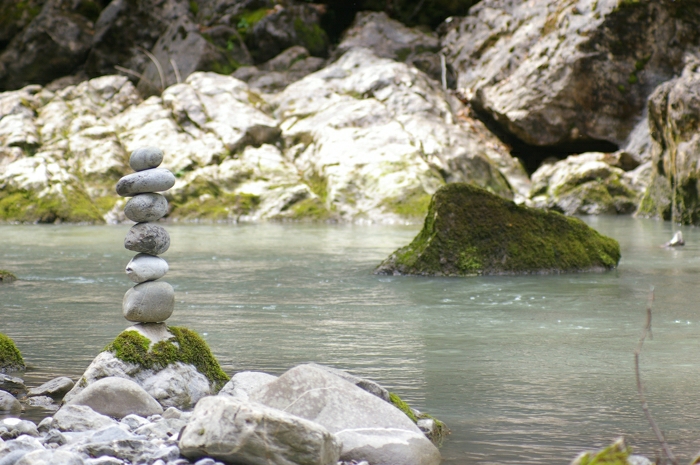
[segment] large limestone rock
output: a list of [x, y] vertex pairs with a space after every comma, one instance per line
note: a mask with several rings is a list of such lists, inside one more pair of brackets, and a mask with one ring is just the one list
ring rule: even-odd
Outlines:
[[122, 332], [106, 349], [95, 358], [76, 385], [64, 398], [64, 402], [70, 404], [89, 386], [101, 379], [109, 377], [119, 377], [135, 382], [157, 401], [163, 407], [191, 408], [200, 399], [208, 395], [216, 394], [229, 378], [221, 369], [204, 341], [195, 333], [185, 328], [169, 327], [165, 330], [165, 324], [139, 324]]
[[484, 0], [471, 8], [469, 16], [453, 19], [447, 25], [442, 41], [446, 54], [458, 73], [458, 87], [470, 99], [473, 106], [487, 113], [505, 130], [528, 144], [547, 146], [590, 147], [601, 141], [622, 145], [641, 117], [647, 98], [658, 84], [671, 78], [683, 68], [683, 57], [687, 51], [697, 50], [700, 43], [700, 6], [697, 2], [661, 1], [648, 2], [604, 0], [562, 1], [541, 0], [514, 2], [510, 0]]
[[601, 235], [577, 218], [570, 218], [554, 212], [546, 212], [518, 205], [495, 196], [482, 189], [466, 184], [450, 184], [438, 191], [434, 196], [422, 230], [410, 244], [393, 252], [374, 272], [378, 274], [464, 276], [488, 274], [551, 273], [579, 271], [600, 271], [615, 268], [620, 259], [620, 246], [614, 239]]
[[700, 81], [700, 60], [695, 59], [690, 62], [679, 77], [663, 84], [656, 89], [649, 100], [649, 122], [652, 139], [651, 181], [639, 208], [639, 214], [690, 224], [700, 224], [700, 201], [698, 197], [698, 180], [700, 176], [698, 161], [700, 157]]
[[479, 123], [463, 114], [457, 115], [462, 106], [458, 101], [449, 99], [436, 83], [417, 70], [402, 63], [376, 57], [368, 49], [352, 49], [331, 65], [287, 87], [276, 99], [276, 116], [282, 120], [281, 128], [288, 147], [287, 158], [292, 160], [316, 195], [294, 209], [313, 208], [347, 220], [385, 220], [423, 216], [430, 196], [444, 182], [472, 182], [504, 197], [525, 196], [529, 188], [529, 181], [521, 165], [509, 155], [507, 149]]
[[251, 400], [315, 422], [335, 434], [342, 443], [341, 460], [366, 461], [374, 465], [390, 465], [398, 463], [405, 465], [438, 465], [441, 460], [439, 451], [404, 413], [380, 398], [367, 392], [327, 370], [311, 365], [301, 365], [289, 370], [276, 380], [249, 394]]
[[340, 444], [336, 437], [320, 425], [281, 410], [227, 396], [213, 396], [204, 398], [196, 405], [193, 415], [181, 435], [179, 446], [182, 454], [192, 460], [206, 456], [229, 463], [289, 465], [336, 465], [340, 452]]

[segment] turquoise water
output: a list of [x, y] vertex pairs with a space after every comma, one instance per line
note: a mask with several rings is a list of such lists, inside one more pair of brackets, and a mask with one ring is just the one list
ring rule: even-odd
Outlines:
[[[650, 285], [655, 287], [653, 339], [646, 342], [642, 354], [642, 374], [650, 409], [682, 461], [700, 451], [700, 365], [696, 356], [700, 348], [700, 229], [683, 228], [688, 246], [674, 251], [657, 247], [672, 236], [670, 224], [647, 220], [601, 217], [586, 219], [591, 225], [621, 242], [623, 258], [617, 271], [600, 274], [467, 278], [424, 278], [373, 276], [372, 269], [394, 249], [411, 241], [419, 226], [268, 224], [224, 225], [166, 225], [173, 242], [165, 257], [172, 267], [165, 279], [177, 289], [177, 306], [168, 324], [189, 326], [203, 335], [228, 374], [243, 370], [261, 370], [277, 374], [305, 360], [328, 364], [377, 380], [416, 407], [445, 421], [452, 431], [441, 450], [446, 464], [567, 463], [582, 449], [604, 445], [623, 435], [637, 452], [654, 457], [659, 448], [644, 417], [636, 393], [632, 354], [643, 326]], [[22, 376], [30, 387], [61, 374], [77, 379], [97, 353], [128, 325], [121, 315], [121, 298], [131, 284], [122, 270], [133, 254], [121, 247], [128, 226], [1, 225], [0, 232], [0, 268], [14, 271], [22, 281], [0, 287], [0, 331], [14, 338], [31, 367]], [[30, 409], [24, 415], [36, 421], [49, 413]]]

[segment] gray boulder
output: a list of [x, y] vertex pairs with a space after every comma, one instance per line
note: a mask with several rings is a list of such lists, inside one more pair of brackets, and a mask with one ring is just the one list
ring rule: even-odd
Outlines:
[[17, 465], [84, 465], [85, 461], [81, 455], [67, 450], [38, 450], [27, 453], [14, 464]]
[[64, 377], [57, 377], [37, 387], [29, 389], [27, 393], [28, 397], [39, 396], [48, 396], [54, 399], [60, 399], [74, 387], [74, 383], [70, 378]]
[[374, 465], [391, 465], [397, 463], [404, 465], [437, 465], [441, 460], [439, 451], [407, 416], [392, 405], [335, 375], [323, 369], [310, 365], [300, 365], [286, 372], [276, 380], [251, 393], [251, 400], [318, 423], [336, 435], [343, 443], [341, 460], [365, 460]]
[[113, 425], [117, 425], [116, 421], [109, 417], [96, 412], [88, 406], [82, 405], [66, 404], [53, 415], [51, 427], [60, 431], [81, 432], [101, 429]]
[[168, 204], [166, 199], [161, 194], [153, 193], [143, 193], [132, 197], [126, 204], [124, 208], [124, 213], [126, 217], [135, 222], [149, 222], [156, 221], [166, 215], [168, 210]]
[[123, 301], [123, 316], [128, 320], [133, 322], [150, 323], [158, 323], [167, 320], [171, 315], [173, 311], [175, 302], [174, 290], [170, 284], [163, 281], [148, 281], [137, 285], [127, 291], [124, 296]]
[[23, 379], [16, 377], [11, 376], [0, 372], [0, 390], [8, 392], [16, 396], [25, 393], [27, 390]]
[[261, 372], [255, 372], [248, 371], [236, 373], [226, 385], [219, 391], [219, 395], [225, 395], [235, 397], [244, 400], [249, 400], [249, 393], [277, 379], [276, 376]]
[[591, 151], [591, 147], [622, 145], [641, 117], [648, 97], [656, 86], [682, 71], [684, 54], [697, 49], [700, 42], [700, 7], [697, 3], [604, 1], [566, 2], [547, 0], [516, 2], [509, 0], [484, 0], [475, 5], [465, 18], [452, 18], [443, 31], [442, 48], [458, 73], [457, 85], [474, 107], [488, 114], [503, 129], [526, 143], [539, 146], [565, 145]]
[[135, 172], [156, 168], [162, 163], [164, 155], [161, 149], [157, 147], [148, 146], [144, 147], [140, 147], [132, 152], [129, 159], [129, 165]]
[[353, 375], [343, 370], [327, 366], [314, 363], [310, 363], [306, 365], [324, 370], [347, 381], [387, 402], [391, 402], [390, 393], [383, 387], [377, 383], [371, 380]]
[[17, 399], [13, 395], [8, 392], [0, 390], [0, 412], [8, 413], [19, 413], [21, 410], [21, 405]]
[[168, 263], [162, 258], [152, 255], [139, 253], [129, 261], [125, 269], [127, 275], [133, 282], [140, 283], [155, 280], [164, 276], [169, 269]]
[[170, 238], [165, 228], [155, 224], [149, 223], [137, 223], [128, 231], [124, 241], [125, 248], [132, 251], [154, 255], [159, 255], [167, 251], [170, 245]]
[[169, 170], [161, 168], [154, 168], [141, 171], [125, 176], [117, 182], [116, 189], [117, 193], [121, 196], [132, 196], [143, 193], [148, 193], [165, 191], [171, 188], [175, 182], [175, 177]]
[[182, 454], [190, 459], [195, 459], [206, 456], [227, 462], [256, 464], [295, 465], [336, 465], [340, 452], [340, 445], [335, 436], [320, 425], [285, 412], [252, 402], [243, 401], [229, 396], [213, 396], [202, 399], [196, 406], [192, 416], [181, 436], [179, 446]]
[[54, 399], [48, 396], [35, 396], [31, 397], [28, 397], [25, 402], [27, 406], [38, 407], [48, 410], [54, 411], [59, 409], [59, 405], [55, 403]]
[[135, 382], [121, 377], [105, 377], [91, 384], [70, 400], [69, 404], [76, 405], [86, 405], [101, 414], [120, 419], [130, 414], [135, 414], [145, 417], [163, 413], [163, 409], [157, 401]]

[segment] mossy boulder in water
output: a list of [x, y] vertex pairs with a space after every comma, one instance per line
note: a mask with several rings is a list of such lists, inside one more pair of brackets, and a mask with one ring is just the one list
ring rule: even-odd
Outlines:
[[13, 282], [17, 280], [17, 276], [11, 272], [6, 270], [0, 270], [0, 283], [9, 283]]
[[603, 236], [580, 220], [552, 212], [548, 212], [517, 205], [469, 184], [454, 183], [443, 187], [433, 195], [423, 229], [409, 245], [394, 252], [375, 270], [375, 274], [466, 276], [470, 275], [495, 274], [557, 273], [575, 271], [601, 271], [615, 268], [620, 260], [619, 244], [614, 239]]
[[12, 339], [0, 333], [0, 373], [19, 370], [24, 370], [26, 367], [20, 352]]

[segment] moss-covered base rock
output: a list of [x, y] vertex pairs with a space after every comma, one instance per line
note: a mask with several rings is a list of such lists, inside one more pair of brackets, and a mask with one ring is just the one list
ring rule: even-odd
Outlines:
[[9, 283], [13, 282], [17, 280], [17, 276], [11, 272], [6, 270], [0, 270], [0, 283]]
[[24, 370], [26, 367], [20, 352], [12, 339], [0, 333], [0, 373], [2, 373], [19, 370]]
[[172, 406], [182, 409], [191, 408], [200, 398], [217, 393], [229, 379], [221, 368], [204, 340], [193, 331], [183, 327], [166, 327], [164, 323], [136, 324], [124, 331], [96, 357], [73, 389], [66, 396], [63, 402], [68, 402], [89, 385], [100, 379], [110, 376], [116, 376], [129, 379], [140, 385], [165, 408]]
[[447, 185], [436, 192], [432, 199], [423, 229], [409, 245], [394, 252], [375, 270], [375, 274], [465, 276], [487, 274], [555, 273], [574, 271], [595, 271], [615, 268], [620, 260], [619, 244], [614, 239], [603, 236], [578, 219], [517, 205], [472, 185], [456, 183]]

